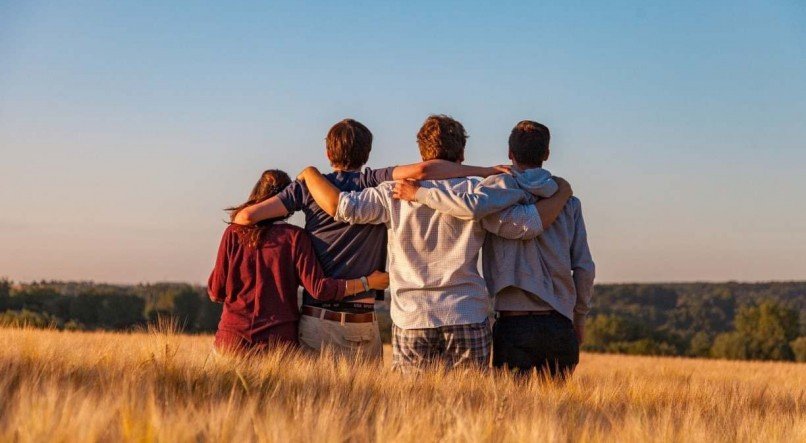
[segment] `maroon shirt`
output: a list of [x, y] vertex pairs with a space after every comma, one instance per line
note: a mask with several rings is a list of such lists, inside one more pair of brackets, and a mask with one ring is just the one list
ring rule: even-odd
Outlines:
[[323, 301], [342, 300], [345, 292], [345, 280], [325, 277], [314, 250], [309, 235], [301, 228], [283, 223], [275, 223], [266, 229], [257, 247], [250, 247], [241, 235], [247, 228], [231, 224], [223, 234], [215, 266], [209, 278], [208, 293], [212, 300], [225, 303], [216, 338], [216, 344], [239, 347], [256, 345], [274, 340], [296, 343], [299, 314], [296, 289], [301, 285], [312, 295]]

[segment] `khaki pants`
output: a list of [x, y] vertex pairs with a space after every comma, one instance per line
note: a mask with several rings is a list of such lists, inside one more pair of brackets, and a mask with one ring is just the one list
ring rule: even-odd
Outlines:
[[337, 321], [326, 320], [302, 314], [299, 324], [299, 340], [301, 345], [314, 351], [321, 352], [323, 348], [327, 348], [336, 355], [353, 356], [373, 360], [382, 360], [383, 349], [377, 321], [362, 323], [341, 323]]

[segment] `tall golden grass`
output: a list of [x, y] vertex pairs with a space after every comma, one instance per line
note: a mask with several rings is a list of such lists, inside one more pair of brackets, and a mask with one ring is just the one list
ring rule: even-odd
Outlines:
[[210, 336], [187, 336], [168, 331], [125, 334], [65, 332], [27, 329], [1, 329], [0, 334], [0, 441], [327, 441], [572, 441], [806, 441], [806, 365], [789, 363], [732, 362], [585, 354], [574, 377], [563, 385], [533, 379], [520, 383], [508, 376], [471, 371], [433, 372], [417, 377], [403, 378], [384, 366], [292, 355], [271, 354], [261, 358], [239, 359], [212, 356]]

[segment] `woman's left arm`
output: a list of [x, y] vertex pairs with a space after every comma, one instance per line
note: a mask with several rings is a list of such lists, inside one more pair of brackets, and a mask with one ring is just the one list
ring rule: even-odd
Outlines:
[[208, 280], [208, 294], [211, 300], [218, 303], [222, 303], [226, 300], [227, 294], [227, 279], [229, 264], [229, 248], [232, 236], [229, 228], [222, 237], [214, 267]]
[[[314, 298], [324, 301], [337, 301], [347, 296], [365, 292], [364, 285], [360, 279], [341, 279], [326, 277], [317, 258], [309, 236], [306, 232], [300, 231], [295, 237], [295, 262], [297, 269], [297, 274], [302, 285]], [[382, 290], [387, 288], [389, 284], [389, 276], [387, 272], [375, 271], [366, 277], [366, 282], [369, 290]]]

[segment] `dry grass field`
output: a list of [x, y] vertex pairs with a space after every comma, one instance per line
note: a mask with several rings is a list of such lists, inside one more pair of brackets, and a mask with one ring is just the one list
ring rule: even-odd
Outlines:
[[260, 359], [238, 360], [211, 356], [209, 336], [187, 336], [166, 332], [147, 332], [130, 334], [65, 332], [23, 329], [0, 329], [0, 441], [389, 441], [741, 441], [806, 441], [806, 364], [733, 362], [584, 354], [576, 376], [564, 386], [533, 380], [519, 384], [507, 376], [474, 372], [432, 373], [414, 378], [402, 378], [383, 367], [299, 356], [270, 355]]

